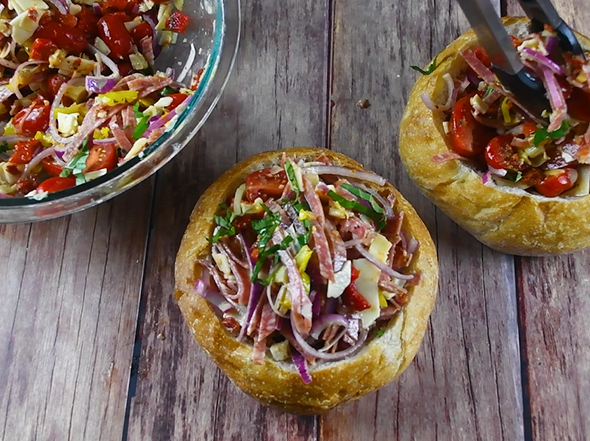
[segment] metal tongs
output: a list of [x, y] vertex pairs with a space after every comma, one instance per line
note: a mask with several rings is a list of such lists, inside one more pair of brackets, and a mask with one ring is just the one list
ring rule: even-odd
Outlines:
[[[461, 7], [475, 31], [480, 42], [486, 51], [492, 63], [492, 69], [505, 88], [511, 91], [530, 113], [542, 119], [542, 111], [551, 108], [542, 82], [532, 73], [523, 64], [490, 0], [459, 0]], [[560, 47], [563, 51], [584, 57], [584, 52], [570, 27], [560, 17], [550, 0], [519, 0], [520, 4], [531, 21], [531, 32], [541, 32], [546, 23], [556, 32], [560, 42]]]

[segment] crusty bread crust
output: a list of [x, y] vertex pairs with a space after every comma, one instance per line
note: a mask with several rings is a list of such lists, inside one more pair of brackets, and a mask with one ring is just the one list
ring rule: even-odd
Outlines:
[[[575, 198], [549, 198], [528, 193], [522, 190], [496, 186], [484, 186], [480, 175], [465, 165], [462, 161], [453, 159], [437, 165], [432, 158], [451, 149], [448, 137], [444, 132], [442, 115], [435, 114], [425, 106], [421, 99], [422, 92], [428, 92], [435, 103], [445, 102], [447, 94], [442, 76], [448, 72], [454, 77], [468, 66], [458, 54], [466, 47], [474, 48], [479, 45], [475, 34], [471, 29], [446, 47], [437, 57], [440, 64], [433, 74], [419, 78], [412, 89], [407, 107], [401, 121], [399, 145], [400, 154], [409, 174], [424, 194], [456, 222], [483, 243], [501, 252], [520, 255], [545, 255], [574, 252], [590, 246], [590, 196]], [[509, 33], [513, 35], [527, 35], [529, 21], [525, 18], [510, 17], [503, 20]], [[584, 48], [590, 48], [590, 39], [576, 34]]]
[[252, 171], [278, 163], [284, 151], [291, 157], [312, 159], [324, 152], [334, 164], [361, 170], [360, 164], [341, 154], [319, 148], [296, 148], [262, 153], [237, 164], [207, 189], [194, 208], [177, 256], [175, 272], [175, 296], [194, 338], [212, 359], [240, 389], [263, 403], [292, 413], [313, 414], [324, 412], [346, 401], [357, 398], [383, 386], [399, 375], [413, 359], [421, 342], [436, 295], [438, 275], [436, 252], [430, 234], [414, 209], [393, 186], [387, 183], [385, 187], [396, 196], [395, 210], [404, 212], [403, 233], [416, 238], [420, 244], [409, 270], [423, 272], [420, 285], [409, 288], [410, 300], [404, 310], [390, 321], [381, 337], [374, 338], [355, 356], [346, 360], [321, 364], [310, 368], [312, 382], [306, 385], [290, 362], [275, 362], [268, 355], [262, 365], [251, 363], [252, 345], [236, 340], [223, 326], [205, 299], [197, 295], [194, 288], [201, 270], [194, 260], [207, 256], [211, 248], [206, 238], [211, 237], [214, 226], [213, 219], [219, 204], [227, 199]]

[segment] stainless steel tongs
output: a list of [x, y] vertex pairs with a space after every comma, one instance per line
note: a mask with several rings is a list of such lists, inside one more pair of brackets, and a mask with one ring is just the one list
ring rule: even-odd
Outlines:
[[[492, 69], [502, 84], [534, 115], [540, 118], [543, 111], [550, 108], [543, 84], [537, 77], [525, 68], [500, 19], [489, 0], [459, 0], [460, 5], [477, 35], [480, 42], [486, 51], [492, 63]], [[531, 31], [540, 32], [545, 24], [549, 24], [557, 34], [560, 42], [560, 47], [563, 51], [584, 57], [584, 53], [572, 30], [560, 17], [550, 0], [518, 0], [531, 21]]]

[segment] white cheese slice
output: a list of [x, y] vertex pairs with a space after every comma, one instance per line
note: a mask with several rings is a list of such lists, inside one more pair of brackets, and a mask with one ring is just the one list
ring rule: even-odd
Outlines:
[[392, 246], [391, 242], [389, 242], [382, 234], [377, 234], [373, 240], [369, 248], [369, 253], [376, 257], [380, 261], [386, 263], [389, 251]]
[[23, 44], [33, 35], [37, 28], [43, 12], [38, 10], [38, 13], [31, 14], [27, 9], [25, 11], [16, 16], [10, 23], [12, 27], [12, 39], [18, 44]]
[[378, 282], [381, 271], [367, 259], [361, 258], [353, 261], [353, 265], [359, 272], [359, 276], [355, 283], [355, 285], [360, 294], [370, 303], [371, 307], [363, 311], [358, 312], [362, 321], [363, 328], [367, 329], [376, 321], [380, 314], [379, 297]]
[[42, 11], [48, 10], [49, 8], [45, 2], [41, 0], [9, 0], [8, 5], [9, 9], [15, 10], [20, 16], [23, 12], [27, 12], [30, 8], [35, 8], [42, 16]]
[[57, 119], [58, 131], [67, 136], [71, 136], [77, 133], [79, 125], [78, 122], [78, 118], [79, 114], [77, 113], [68, 114], [59, 112], [57, 115]]
[[346, 261], [341, 270], [335, 273], [334, 282], [328, 280], [327, 296], [330, 298], [336, 298], [342, 295], [342, 294], [346, 288], [350, 283], [351, 279], [351, 266], [352, 266], [350, 261]]

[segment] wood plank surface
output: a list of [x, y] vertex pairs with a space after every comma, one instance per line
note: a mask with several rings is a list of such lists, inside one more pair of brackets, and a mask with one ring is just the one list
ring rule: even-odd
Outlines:
[[[566, 256], [547, 258], [517, 258], [517, 272], [520, 282], [519, 305], [522, 336], [525, 396], [525, 407], [528, 415], [525, 428], [528, 439], [537, 441], [558, 439], [563, 440], [590, 440], [590, 380], [590, 336], [588, 329], [590, 282], [590, 251]], [[553, 2], [561, 17], [573, 28], [585, 35], [590, 35], [590, 12], [585, 2], [570, 0], [561, 0]], [[516, 0], [508, 0], [507, 11], [508, 15], [524, 15]]]
[[[330, 146], [359, 160], [394, 183], [415, 206], [437, 242], [440, 264], [439, 295], [427, 335], [415, 361], [397, 381], [374, 394], [322, 416], [320, 439], [345, 441], [362, 439], [373, 440], [393, 439], [398, 440], [523, 440], [522, 408], [513, 258], [489, 250], [459, 228], [420, 194], [405, 173], [397, 152], [398, 127], [407, 97], [417, 75], [410, 68], [411, 64], [426, 65], [436, 53], [468, 27], [456, 2], [383, 2], [376, 0], [361, 3], [348, 0], [335, 2], [332, 110]], [[355, 105], [362, 97], [370, 102], [371, 106], [363, 110]]]
[[208, 358], [192, 338], [173, 298], [173, 271], [175, 255], [191, 211], [199, 196], [220, 174], [241, 159], [261, 151], [296, 145], [324, 145], [326, 129], [328, 49], [326, 35], [328, 9], [326, 3], [307, 0], [288, 4], [257, 0], [243, 4], [242, 39], [237, 63], [223, 98], [203, 129], [178, 157], [159, 173], [142, 305], [141, 324], [137, 338], [140, 347], [136, 385], [132, 390], [127, 440], [275, 440], [316, 441], [316, 418], [292, 416], [263, 407], [237, 389]]
[[110, 202], [74, 215], [31, 225], [0, 226], [0, 255], [4, 264], [0, 276], [5, 289], [0, 307], [0, 439], [5, 441], [22, 440], [60, 440], [103, 439], [116, 440], [121, 438], [138, 307], [152, 186], [147, 182]]

